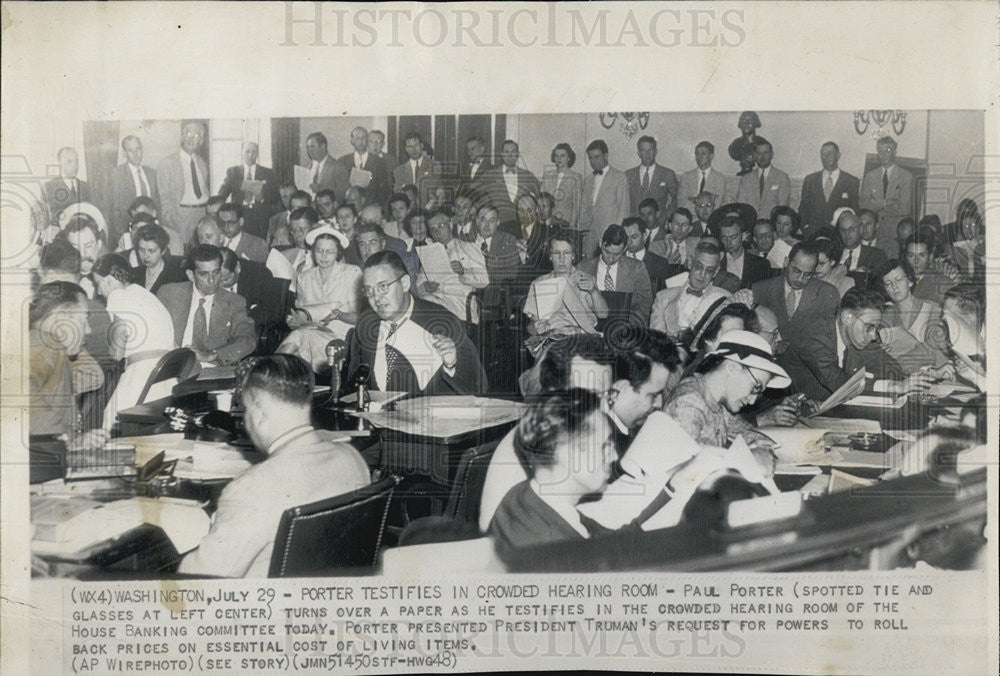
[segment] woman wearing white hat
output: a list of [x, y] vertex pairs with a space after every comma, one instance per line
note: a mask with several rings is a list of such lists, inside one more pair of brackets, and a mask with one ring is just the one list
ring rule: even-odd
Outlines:
[[749, 423], [736, 414], [744, 407], [754, 403], [766, 387], [781, 389], [789, 386], [791, 382], [787, 374], [774, 360], [771, 348], [765, 339], [750, 331], [736, 330], [725, 334], [714, 351], [709, 353], [693, 375], [681, 381], [665, 403], [663, 410], [681, 425], [695, 441], [701, 444], [727, 448], [736, 437], [742, 435], [769, 475], [774, 468], [773, 443], [767, 436], [755, 431]]
[[336, 338], [344, 339], [348, 330], [356, 323], [361, 300], [361, 269], [341, 261], [348, 243], [346, 238], [339, 230], [327, 225], [308, 231], [304, 241], [310, 248], [314, 266], [304, 270], [298, 275], [296, 308], [285, 318], [292, 332], [276, 350], [280, 353], [297, 354], [309, 363], [317, 373], [327, 364], [325, 348], [330, 340]]

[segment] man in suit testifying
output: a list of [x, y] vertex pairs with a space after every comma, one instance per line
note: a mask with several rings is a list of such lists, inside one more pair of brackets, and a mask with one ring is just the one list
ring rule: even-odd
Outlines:
[[[242, 163], [227, 169], [225, 178], [218, 194], [222, 199], [231, 199], [232, 203], [242, 205], [244, 214], [244, 229], [249, 233], [261, 238], [267, 237], [269, 220], [281, 207], [281, 203], [276, 176], [271, 169], [257, 164], [259, 148], [257, 143], [249, 141], [243, 144], [242, 155]], [[262, 182], [258, 192], [255, 182]], [[253, 186], [252, 190], [243, 190]]]
[[475, 347], [466, 333], [465, 325], [444, 307], [415, 297], [411, 293], [410, 278], [401, 259], [392, 251], [380, 251], [367, 258], [363, 267], [362, 290], [368, 301], [368, 307], [360, 313], [349, 351], [348, 384], [352, 381], [362, 363], [369, 367], [368, 387], [384, 391], [404, 391], [413, 394], [483, 394], [487, 389], [486, 375]]
[[838, 290], [834, 286], [814, 277], [818, 261], [818, 251], [810, 242], [799, 242], [794, 245], [782, 275], [758, 282], [752, 286], [754, 303], [770, 308], [775, 314], [781, 336], [786, 339], [818, 331], [832, 331], [834, 319], [840, 299]]
[[[393, 170], [392, 175], [393, 190], [398, 191], [404, 186], [411, 185], [416, 186], [420, 195], [419, 183], [424, 176], [434, 172], [434, 164], [424, 153], [425, 145], [419, 133], [411, 132], [404, 138], [404, 148], [407, 158]], [[412, 205], [414, 208], [419, 205]]]
[[204, 160], [198, 152], [203, 143], [205, 132], [204, 126], [198, 122], [189, 122], [183, 125], [179, 150], [165, 157], [159, 164], [156, 173], [160, 198], [160, 223], [170, 234], [170, 250], [172, 254], [183, 255], [185, 246], [191, 241], [197, 223], [206, 212], [206, 204], [210, 195], [208, 168]]
[[871, 210], [878, 215], [877, 243], [888, 256], [895, 255], [893, 243], [896, 238], [896, 226], [901, 219], [912, 214], [913, 175], [896, 164], [897, 143], [892, 137], [886, 136], [877, 140], [876, 147], [879, 167], [865, 174], [860, 187], [859, 207]]
[[335, 200], [340, 203], [345, 199], [347, 190], [349, 186], [349, 173], [344, 166], [329, 155], [327, 138], [320, 132], [313, 132], [307, 136], [306, 145], [307, 155], [311, 162], [310, 169], [310, 191], [315, 195], [324, 190], [333, 190]]
[[128, 135], [120, 142], [126, 161], [111, 170], [109, 180], [108, 222], [109, 226], [109, 242], [116, 243], [129, 228], [130, 218], [129, 207], [137, 197], [149, 197], [154, 201], [159, 209], [160, 197], [157, 184], [156, 173], [152, 168], [142, 165], [143, 149], [141, 140], [136, 135]]
[[508, 139], [504, 141], [501, 152], [501, 164], [486, 171], [483, 176], [483, 187], [487, 200], [497, 207], [501, 225], [516, 226], [519, 222], [516, 206], [520, 197], [526, 193], [537, 199], [541, 191], [540, 182], [532, 172], [519, 166], [519, 146], [516, 141]]
[[625, 256], [627, 237], [622, 225], [612, 224], [602, 233], [601, 250], [600, 255], [582, 261], [577, 268], [595, 278], [600, 291], [605, 292], [631, 293], [628, 321], [632, 324], [645, 327], [649, 325], [653, 296], [649, 275], [644, 264], [639, 260]]
[[49, 209], [51, 222], [56, 225], [59, 221], [59, 215], [68, 205], [80, 202], [89, 202], [91, 198], [89, 186], [86, 182], [77, 178], [79, 167], [79, 159], [76, 149], [69, 147], [63, 147], [57, 153], [60, 169], [59, 177], [51, 179], [43, 184], [44, 195]]
[[757, 144], [755, 158], [756, 167], [739, 178], [736, 201], [751, 205], [764, 218], [768, 218], [773, 208], [780, 205], [788, 206], [790, 198], [791, 186], [789, 176], [784, 172], [771, 165], [773, 150], [770, 142], [762, 141]]
[[657, 147], [656, 138], [645, 135], [640, 137], [637, 143], [637, 154], [640, 160], [640, 164], [627, 170], [626, 175], [628, 184], [630, 205], [629, 214], [637, 214], [640, 205], [644, 199], [652, 198], [657, 201], [662, 219], [666, 219], [676, 207], [679, 188], [678, 180], [675, 171], [656, 163]]
[[256, 345], [255, 326], [247, 313], [245, 299], [221, 288], [223, 256], [219, 248], [211, 245], [197, 245], [189, 257], [187, 274], [189, 282], [165, 285], [156, 294], [170, 313], [174, 326], [175, 344], [180, 347], [191, 347], [201, 363], [219, 366], [232, 365], [251, 353]]
[[228, 203], [220, 207], [217, 217], [217, 221], [223, 235], [222, 246], [230, 249], [240, 258], [264, 264], [268, 261], [269, 249], [263, 239], [252, 234], [244, 231], [244, 212], [240, 204]]
[[351, 132], [349, 140], [355, 152], [344, 154], [339, 160], [350, 176], [352, 169], [371, 173], [370, 183], [360, 186], [365, 189], [368, 202], [382, 206], [389, 198], [389, 178], [384, 161], [379, 157], [369, 151], [369, 134], [365, 128], [360, 126], [354, 128]]
[[686, 266], [680, 263], [674, 264], [669, 263], [666, 258], [660, 256], [647, 249], [646, 223], [639, 217], [627, 217], [623, 223], [623, 227], [626, 235], [626, 257], [641, 261], [644, 265], [649, 275], [653, 296], [664, 288], [665, 280], [686, 270]]
[[579, 229], [585, 232], [583, 256], [591, 256], [600, 249], [604, 231], [611, 224], [620, 224], [629, 214], [628, 182], [623, 172], [610, 166], [608, 162], [608, 146], [604, 140], [598, 139], [591, 142], [587, 147], [587, 153], [592, 172], [586, 173], [582, 190]]
[[718, 203], [725, 203], [731, 201], [733, 197], [732, 192], [731, 179], [712, 167], [714, 156], [714, 145], [707, 141], [702, 141], [697, 144], [695, 151], [696, 168], [686, 172], [681, 176], [678, 199], [678, 205], [694, 212], [696, 207], [695, 200], [701, 194], [707, 192], [716, 196]]
[[[817, 227], [831, 225], [834, 212], [841, 207], [849, 207], [856, 211], [858, 207], [859, 191], [859, 179], [838, 167], [841, 155], [838, 144], [829, 140], [821, 146], [820, 157], [823, 169], [806, 176], [803, 183], [799, 208], [800, 225], [807, 237]], [[770, 213], [761, 215], [767, 217]]]

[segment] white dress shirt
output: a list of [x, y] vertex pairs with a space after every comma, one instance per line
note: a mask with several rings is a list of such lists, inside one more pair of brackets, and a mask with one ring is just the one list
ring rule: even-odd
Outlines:
[[317, 183], [323, 167], [325, 163], [329, 157], [327, 154], [322, 160], [318, 161], [313, 160], [311, 168], [311, 179], [312, 183]]
[[206, 334], [210, 325], [211, 312], [214, 300], [214, 294], [210, 296], [203, 296], [193, 284], [193, 294], [186, 325], [182, 338], [181, 347], [188, 347], [192, 346], [193, 336], [193, 321], [199, 306], [199, 299], [204, 298], [205, 300], [204, 306], [206, 322]]
[[508, 195], [511, 202], [515, 202], [518, 194], [518, 179], [516, 169], [509, 169], [505, 165], [502, 171]]
[[726, 255], [726, 271], [741, 279], [742, 279], [745, 256], [745, 254], [742, 250], [739, 257], [735, 258], [727, 252]]
[[235, 253], [239, 243], [240, 243], [242, 236], [242, 232], [237, 234], [237, 235], [230, 239], [225, 237], [223, 239], [223, 246], [229, 249]]
[[613, 280], [615, 288], [611, 289], [613, 291], [617, 290], [617, 277], [618, 263], [617, 261], [610, 267], [606, 265], [602, 257], [599, 257], [596, 281], [598, 288], [602, 291], [607, 290], [605, 286], [605, 281], [606, 275], [610, 272], [611, 279]]
[[634, 253], [632, 252], [627, 252], [626, 255], [639, 261], [643, 261], [646, 254], [646, 249], [645, 247]]
[[354, 164], [355, 168], [363, 170], [368, 158], [368, 152], [361, 154], [355, 151], [354, 154]]
[[152, 195], [149, 180], [141, 166], [136, 166], [129, 163], [127, 165], [130, 171], [130, 175], [133, 181], [136, 196], [143, 195], [145, 185], [145, 193], [148, 197]]
[[194, 192], [190, 167], [192, 162], [192, 156], [181, 149], [179, 153], [182, 166], [182, 174], [184, 178], [184, 192], [181, 201], [181, 205], [194, 206], [198, 206], [203, 205], [207, 202], [210, 191], [206, 177], [202, 174], [201, 167], [195, 159], [196, 174], [197, 173], [201, 197], [197, 197]]
[[598, 173], [594, 173], [593, 176], [594, 177], [593, 184], [592, 204], [596, 204], [601, 185], [604, 177], [607, 173], [610, 167], [607, 165]]

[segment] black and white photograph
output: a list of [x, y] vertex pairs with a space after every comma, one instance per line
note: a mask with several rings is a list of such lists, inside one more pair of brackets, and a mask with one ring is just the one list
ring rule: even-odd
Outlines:
[[[24, 31], [56, 16], [40, 3], [5, 3], [4, 84], [34, 81], [33, 103], [3, 87], [3, 485], [5, 657], [25, 673], [260, 672], [617, 669], [797, 673], [936, 673], [951, 659], [967, 674], [996, 668], [997, 410], [988, 336], [996, 274], [997, 112], [983, 103], [998, 85], [978, 53], [967, 72], [931, 68], [922, 77], [948, 81], [948, 96], [930, 97], [915, 80], [862, 96], [895, 72], [892, 52], [875, 72], [859, 66], [859, 91], [782, 92], [799, 79], [792, 53], [777, 61], [748, 46], [766, 15], [795, 31], [783, 6], [821, 25], [832, 6], [808, 14], [801, 3], [703, 5], [398, 3], [387, 6], [289, 2], [202, 6], [192, 3], [62, 4], [87, 35], [55, 48], [71, 61], [72, 47], [133, 30], [124, 42], [150, 45], [131, 67], [123, 44], [52, 73]], [[660, 92], [689, 63], [704, 91]], [[943, 61], [959, 62], [964, 38], [947, 28]], [[959, 3], [961, 20], [990, 15], [980, 3]], [[489, 91], [492, 85], [532, 92], [522, 100]], [[177, 32], [176, 55], [152, 25]], [[904, 15], [900, 3], [885, 3], [880, 19]], [[823, 57], [803, 59], [822, 78]], [[207, 61], [193, 71], [184, 49]], [[835, 55], [833, 27], [821, 54]], [[527, 60], [549, 74], [518, 71]]]

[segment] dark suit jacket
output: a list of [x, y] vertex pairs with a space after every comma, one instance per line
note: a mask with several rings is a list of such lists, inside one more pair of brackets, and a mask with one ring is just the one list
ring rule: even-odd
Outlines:
[[625, 172], [628, 184], [630, 203], [630, 213], [636, 214], [642, 201], [648, 198], [654, 198], [659, 205], [661, 217], [667, 219], [677, 205], [679, 186], [679, 181], [674, 171], [655, 162], [653, 171], [648, 187], [643, 191], [642, 186], [642, 170], [641, 165], [629, 169]]
[[[109, 177], [109, 201], [108, 205], [109, 245], [113, 246], [128, 229], [129, 221], [128, 207], [137, 196], [131, 172], [128, 163], [115, 166], [111, 171]], [[150, 196], [159, 207], [160, 198], [155, 170], [143, 164], [142, 169], [149, 188]]]
[[234, 252], [240, 259], [254, 261], [258, 263], [266, 263], [269, 254], [269, 250], [264, 240], [248, 232], [243, 231], [237, 246]]
[[[363, 169], [372, 173], [372, 179], [366, 191], [367, 202], [381, 206], [388, 202], [390, 188], [388, 170], [383, 159], [369, 153]], [[354, 152], [342, 156], [339, 160], [350, 177], [350, 171], [354, 168]]]
[[820, 327], [832, 327], [835, 321], [840, 298], [837, 288], [821, 280], [813, 278], [802, 291], [793, 318], [788, 316], [785, 300], [785, 279], [782, 275], [758, 282], [752, 286], [754, 302], [769, 308], [775, 313], [781, 335], [786, 340], [791, 340], [798, 334], [804, 334], [816, 330]]
[[820, 331], [788, 342], [788, 347], [778, 360], [788, 373], [796, 391], [804, 393], [811, 399], [822, 401], [840, 387], [859, 369], [863, 367], [876, 379], [901, 379], [906, 375], [897, 362], [876, 344], [869, 345], [863, 351], [850, 346], [846, 346], [843, 367], [838, 365], [836, 324], [831, 331]]
[[685, 266], [681, 264], [671, 264], [664, 258], [647, 250], [642, 262], [644, 263], [651, 282], [653, 295], [663, 289], [665, 280], [686, 270]]
[[[652, 289], [649, 276], [643, 263], [635, 259], [622, 256], [618, 262], [615, 286], [617, 292], [632, 293], [629, 316], [632, 322], [642, 326], [649, 326], [653, 297]], [[576, 268], [596, 278], [599, 264], [599, 256], [582, 261]], [[597, 278], [597, 286], [603, 290], [602, 280]]]
[[[503, 166], [496, 166], [483, 173], [482, 190], [487, 198], [498, 210], [500, 224], [518, 224], [518, 220], [514, 202], [510, 199], [504, 179]], [[541, 191], [540, 182], [533, 173], [520, 167], [516, 167], [518, 192], [515, 199], [525, 193], [529, 193], [537, 197]]]
[[[467, 335], [463, 323], [444, 307], [419, 298], [413, 298], [414, 307], [409, 319], [430, 332], [444, 334], [456, 342], [457, 358], [454, 376], [449, 376], [441, 367], [422, 391], [418, 389], [416, 377], [412, 370], [397, 369], [390, 380], [388, 390], [407, 391], [413, 394], [433, 395], [438, 394], [481, 394], [486, 392], [487, 380], [477, 350]], [[373, 365], [377, 347], [380, 318], [368, 307], [361, 314], [352, 336], [348, 366], [349, 382], [361, 364]], [[367, 385], [373, 389], [378, 389], [373, 370]]]
[[[232, 365], [252, 352], [256, 346], [256, 333], [254, 324], [248, 315], [244, 298], [220, 288], [216, 293], [208, 323], [208, 339], [205, 349], [217, 351], [219, 365]], [[193, 284], [189, 282], [165, 285], [156, 294], [169, 312], [174, 323], [175, 343], [180, 346], [186, 328], [193, 295]]]
[[887, 262], [887, 257], [884, 251], [880, 248], [863, 245], [860, 245], [860, 253], [855, 256], [850, 269], [847, 274], [854, 279], [857, 286], [864, 286], [867, 282], [870, 276], [878, 269]]
[[860, 180], [856, 177], [841, 170], [837, 181], [834, 185], [828, 202], [825, 197], [823, 190], [823, 171], [812, 173], [805, 177], [802, 187], [799, 212], [801, 226], [805, 229], [809, 226], [814, 227], [830, 225], [834, 212], [839, 208], [846, 206], [858, 211], [858, 204]]
[[742, 287], [742, 280], [731, 273], [729, 273], [724, 270], [720, 270], [713, 279], [713, 284], [718, 287], [723, 289], [731, 293], [734, 293]]
[[[522, 278], [528, 282], [524, 285], [525, 292], [532, 279], [551, 270], [551, 263], [547, 251], [547, 243], [551, 230], [548, 226], [538, 223], [533, 227], [531, 235], [526, 241], [527, 254], [525, 262], [522, 267]], [[508, 233], [515, 239], [523, 239], [523, 231], [520, 225], [515, 222], [506, 222], [501, 225], [498, 231]]]
[[[261, 202], [268, 208], [268, 218], [279, 209], [281, 205], [276, 176], [270, 168], [257, 165], [254, 171], [254, 179], [264, 182]], [[244, 180], [244, 164], [227, 168], [225, 178], [218, 194], [222, 198], [227, 199], [231, 197], [231, 201], [236, 204], [243, 204], [244, 196], [242, 188]]]
[[[184, 270], [182, 269], [180, 260], [171, 256], [165, 256], [164, 261], [164, 268], [149, 290], [155, 295], [161, 287], [167, 284], [181, 283], [189, 281]], [[145, 287], [147, 268], [143, 265], [132, 268], [133, 277], [136, 284]]]
[[50, 210], [51, 221], [57, 224], [59, 213], [71, 204], [83, 201], [90, 202], [91, 198], [90, 190], [86, 181], [76, 179], [78, 191], [74, 197], [61, 177], [57, 177], [43, 183], [43, 189], [46, 202]]
[[[757, 282], [770, 278], [773, 274], [770, 265], [766, 259], [752, 254], [744, 250], [743, 268], [740, 288], [750, 288]], [[721, 271], [727, 271], [727, 259], [724, 255], [719, 267]]]
[[346, 192], [349, 187], [349, 172], [345, 170], [343, 165], [330, 155], [328, 155], [317, 178], [316, 182], [319, 188], [316, 192], [327, 189], [333, 190], [337, 202], [343, 202], [346, 196]]
[[416, 185], [419, 189], [419, 183], [422, 178], [428, 174], [435, 173], [436, 167], [434, 163], [422, 157], [415, 176], [411, 170], [409, 157], [406, 157], [398, 166], [393, 169], [392, 176], [393, 190], [397, 191], [405, 185]]
[[489, 248], [485, 255], [485, 261], [491, 285], [502, 285], [513, 282], [517, 278], [521, 264], [515, 238], [509, 233], [498, 229], [492, 237]]
[[244, 298], [246, 302], [248, 316], [253, 320], [257, 327], [281, 320], [284, 314], [284, 310], [281, 306], [273, 275], [265, 265], [251, 260], [241, 260], [239, 264], [240, 268], [235, 293]]

